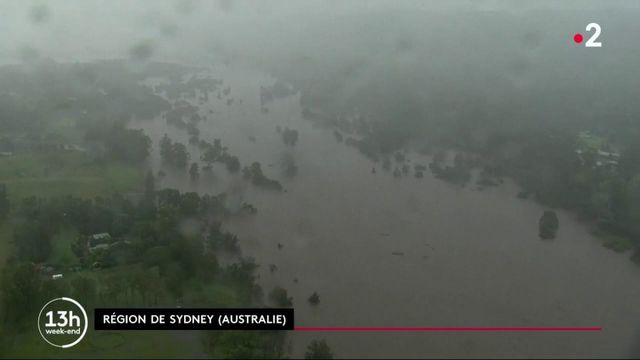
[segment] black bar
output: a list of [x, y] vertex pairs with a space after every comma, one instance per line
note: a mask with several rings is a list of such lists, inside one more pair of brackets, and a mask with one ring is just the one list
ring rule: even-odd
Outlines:
[[[94, 330], [101, 330], [294, 330], [294, 310], [290, 308], [199, 308], [96, 308], [94, 312]], [[162, 315], [165, 321], [159, 323]]]

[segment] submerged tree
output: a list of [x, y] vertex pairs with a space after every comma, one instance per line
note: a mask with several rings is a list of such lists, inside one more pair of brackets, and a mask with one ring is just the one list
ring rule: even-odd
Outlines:
[[559, 221], [557, 215], [554, 211], [545, 211], [539, 221], [539, 238], [547, 240], [556, 238], [556, 234], [559, 227]]
[[190, 167], [189, 172], [189, 173], [191, 180], [196, 180], [199, 176], [199, 167], [197, 163], [195, 162], [193, 162]]
[[243, 168], [242, 172], [244, 178], [251, 181], [254, 185], [264, 188], [278, 191], [282, 191], [282, 186], [277, 180], [271, 179], [265, 176], [262, 170], [260, 162], [253, 162], [250, 167]]
[[333, 354], [329, 346], [326, 341], [327, 340], [321, 339], [323, 340], [313, 340], [309, 345], [305, 354], [305, 359], [333, 359]]
[[173, 145], [173, 164], [178, 167], [183, 168], [187, 167], [189, 156], [189, 154], [184, 144], [177, 142], [176, 141]]
[[126, 129], [123, 125], [117, 124], [103, 133], [98, 133], [93, 135], [97, 140], [101, 140], [104, 144], [106, 151], [110, 158], [121, 161], [138, 164], [142, 162], [148, 157], [151, 144], [150, 138], [141, 130]]
[[184, 144], [178, 142], [174, 142], [165, 134], [160, 142], [160, 152], [162, 160], [167, 163], [173, 166], [181, 168], [185, 168], [188, 164], [189, 154]]
[[224, 164], [229, 172], [234, 173], [238, 172], [241, 167], [238, 157], [230, 154], [229, 155], [227, 147], [222, 146], [221, 139], [214, 139], [214, 144], [206, 143], [203, 144], [204, 152], [201, 156], [201, 160], [207, 163], [207, 168], [210, 169], [215, 162]]
[[298, 172], [298, 167], [296, 166], [295, 161], [291, 153], [286, 153], [283, 157], [281, 163], [284, 175], [291, 178], [296, 176]]
[[282, 131], [282, 136], [284, 144], [288, 145], [293, 146], [297, 143], [298, 137], [298, 131], [293, 129], [285, 128], [283, 132]]
[[310, 304], [315, 306], [319, 304], [320, 299], [318, 294], [317, 292], [313, 292], [313, 293], [308, 299], [308, 300]]

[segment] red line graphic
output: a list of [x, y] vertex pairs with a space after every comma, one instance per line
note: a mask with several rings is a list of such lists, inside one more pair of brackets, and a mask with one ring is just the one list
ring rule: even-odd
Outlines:
[[321, 332], [598, 332], [604, 329], [600, 327], [296, 327], [294, 331]]

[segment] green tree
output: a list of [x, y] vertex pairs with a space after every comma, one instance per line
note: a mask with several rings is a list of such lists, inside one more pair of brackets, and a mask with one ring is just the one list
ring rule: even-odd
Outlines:
[[82, 276], [79, 276], [71, 280], [72, 293], [74, 298], [88, 308], [95, 306], [97, 298], [97, 287], [96, 282], [94, 279]]
[[17, 226], [14, 230], [14, 238], [19, 258], [36, 262], [43, 262], [48, 258], [51, 252], [51, 244], [52, 232], [42, 221], [36, 220], [28, 220]]
[[189, 158], [189, 153], [188, 153], [185, 145], [176, 141], [173, 145], [172, 158], [172, 162], [176, 167], [183, 168], [187, 166]]
[[206, 143], [206, 149], [201, 156], [201, 160], [207, 163], [210, 168], [214, 162], [218, 161], [222, 153], [223, 150], [220, 139], [214, 139], [214, 144]]
[[238, 158], [229, 154], [226, 151], [220, 156], [219, 161], [223, 163], [224, 163], [228, 171], [232, 173], [237, 173], [240, 169], [241, 166]]
[[39, 290], [41, 282], [39, 275], [34, 270], [30, 264], [26, 263], [20, 263], [18, 264], [9, 264], [4, 267], [1, 280], [1, 303], [3, 312], [2, 315], [5, 322], [12, 323], [17, 323], [33, 315], [37, 307], [39, 300]]
[[144, 265], [149, 267], [156, 266], [160, 266], [167, 263], [171, 261], [173, 257], [170, 246], [162, 245], [148, 248], [144, 253], [143, 260]]
[[172, 142], [166, 133], [160, 141], [160, 149], [161, 159], [165, 162], [173, 166], [180, 168], [184, 168], [188, 165], [189, 155], [185, 145], [181, 143], [177, 142]]
[[180, 205], [180, 213], [189, 216], [193, 216], [197, 215], [200, 208], [200, 199], [199, 195], [195, 192], [189, 192], [182, 195]]
[[148, 157], [151, 141], [149, 137], [141, 130], [126, 129], [123, 125], [115, 125], [110, 132], [106, 134], [104, 141], [108, 153], [112, 158], [126, 162], [139, 163], [143, 161]]
[[212, 249], [216, 250], [220, 250], [233, 253], [240, 253], [237, 236], [231, 233], [221, 231], [220, 224], [216, 224], [210, 228], [209, 233], [207, 239], [208, 244]]
[[238, 294], [240, 300], [240, 304], [245, 305], [253, 304], [257, 300], [262, 298], [262, 290], [256, 283], [256, 277], [255, 273], [258, 266], [252, 258], [241, 258], [239, 262], [231, 264], [224, 269], [223, 275], [223, 279], [229, 283], [234, 285]]
[[247, 179], [251, 179], [252, 183], [257, 186], [278, 191], [282, 191], [282, 186], [277, 180], [271, 179], [265, 176], [262, 170], [260, 162], [253, 162], [250, 167], [245, 167], [243, 170], [243, 177]]

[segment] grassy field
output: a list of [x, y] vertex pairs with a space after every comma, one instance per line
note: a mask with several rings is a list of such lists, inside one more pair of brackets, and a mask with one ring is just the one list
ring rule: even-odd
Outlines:
[[71, 266], [79, 262], [71, 249], [71, 245], [75, 242], [80, 233], [74, 228], [65, 228], [55, 235], [52, 240], [52, 251], [48, 261], [49, 263], [54, 264], [67, 266]]
[[603, 241], [604, 239], [603, 245], [607, 248], [620, 253], [632, 250], [634, 247], [634, 242], [630, 239], [613, 235], [603, 235]]
[[132, 165], [114, 162], [103, 163], [95, 160], [82, 152], [62, 151], [48, 153], [30, 153], [0, 158], [0, 182], [7, 185], [10, 200], [15, 201], [30, 196], [46, 197], [64, 195], [71, 195], [83, 197], [92, 197], [110, 194], [116, 192], [124, 192], [137, 190], [141, 188], [144, 176], [142, 168]]

